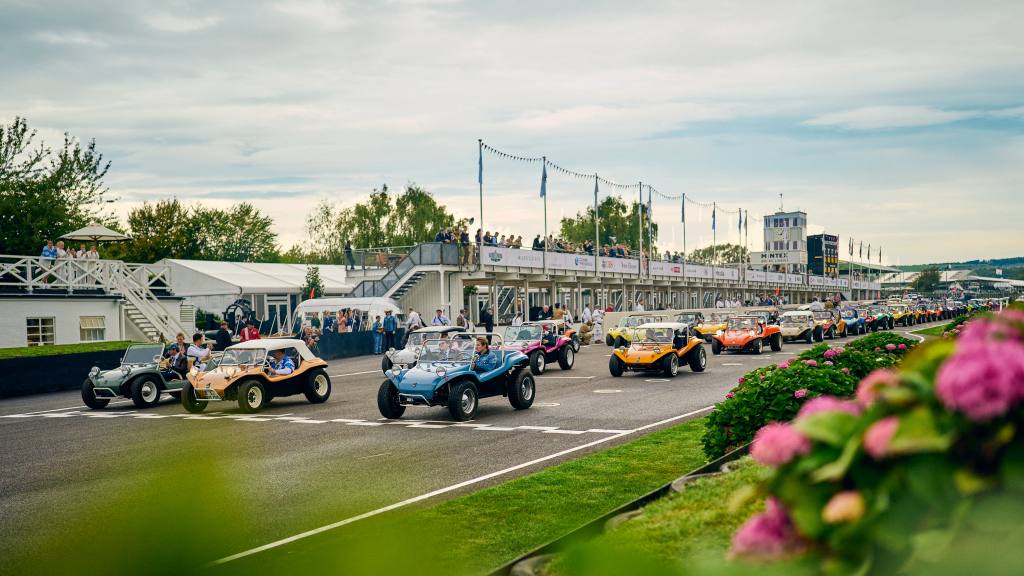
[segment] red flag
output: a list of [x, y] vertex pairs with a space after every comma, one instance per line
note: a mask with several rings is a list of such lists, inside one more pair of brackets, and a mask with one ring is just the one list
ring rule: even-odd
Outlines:
[[780, 293], [780, 288], [778, 287], [777, 286], [775, 290], [775, 294], [777, 297]]
[[309, 299], [313, 299], [315, 296], [315, 289], [311, 288], [310, 290]]

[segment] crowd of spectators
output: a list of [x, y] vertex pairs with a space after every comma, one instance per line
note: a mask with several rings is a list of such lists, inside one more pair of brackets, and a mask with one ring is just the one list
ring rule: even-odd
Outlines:
[[99, 256], [96, 244], [91, 244], [90, 248], [86, 249], [85, 243], [80, 244], [78, 250], [69, 244], [66, 248], [64, 241], [58, 241], [55, 245], [52, 240], [47, 240], [41, 251], [40, 257], [47, 260], [66, 259], [77, 259], [98, 260]]

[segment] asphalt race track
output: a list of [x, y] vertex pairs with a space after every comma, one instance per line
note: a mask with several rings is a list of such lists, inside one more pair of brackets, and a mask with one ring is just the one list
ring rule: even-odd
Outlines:
[[[58, 522], [61, 530], [84, 523], [125, 486], [152, 487], [153, 496], [197, 488], [188, 484], [192, 465], [215, 463], [228, 485], [251, 485], [261, 521], [238, 521], [196, 560], [208, 563], [399, 504], [403, 506], [465, 493], [632, 439], [707, 412], [750, 369], [789, 358], [807, 348], [806, 344], [785, 343], [782, 353], [713, 356], [708, 348], [708, 370], [699, 375], [682, 366], [676, 379], [629, 374], [613, 379], [606, 368], [611, 349], [602, 344], [582, 348], [571, 371], [552, 369], [538, 379], [536, 403], [527, 411], [514, 411], [504, 398], [482, 399], [476, 420], [458, 425], [450, 420], [447, 409], [410, 407], [400, 422], [381, 419], [375, 397], [382, 379], [379, 356], [331, 362], [332, 395], [327, 403], [312, 406], [301, 396], [277, 399], [260, 415], [241, 414], [233, 402], [213, 406], [201, 415], [192, 415], [168, 397], [156, 408], [140, 411], [128, 400], [115, 401], [103, 411], [84, 408], [78, 392], [66, 392], [0, 401], [0, 443], [3, 462], [0, 487], [0, 557], [7, 557], [16, 548], [43, 546]], [[161, 486], [149, 471], [162, 466], [178, 470], [182, 486]]]

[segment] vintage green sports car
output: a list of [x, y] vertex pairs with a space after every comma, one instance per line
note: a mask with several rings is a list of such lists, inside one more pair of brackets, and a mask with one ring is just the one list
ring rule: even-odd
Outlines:
[[162, 393], [167, 392], [174, 396], [178, 395], [187, 380], [166, 378], [159, 368], [164, 348], [162, 344], [139, 344], [130, 346], [126, 351], [118, 368], [103, 370], [94, 366], [89, 372], [82, 386], [82, 398], [86, 406], [95, 409], [105, 408], [112, 399], [129, 396], [137, 407], [144, 408], [156, 405]]

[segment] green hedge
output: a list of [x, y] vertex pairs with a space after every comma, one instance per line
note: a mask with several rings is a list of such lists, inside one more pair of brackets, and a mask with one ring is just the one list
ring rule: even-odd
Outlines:
[[126, 341], [109, 341], [103, 342], [24, 347], [0, 349], [0, 359], [30, 357], [40, 357], [58, 355], [127, 349], [134, 342]]

